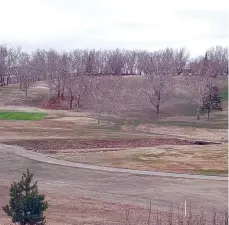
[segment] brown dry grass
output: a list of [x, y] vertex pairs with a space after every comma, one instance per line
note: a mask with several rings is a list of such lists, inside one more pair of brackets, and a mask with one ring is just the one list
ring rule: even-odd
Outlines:
[[[47, 225], [67, 225], [86, 224], [90, 225], [99, 224], [97, 225], [106, 224], [110, 225], [117, 224], [122, 224], [125, 220], [125, 210], [130, 208], [134, 211], [140, 213], [140, 212], [145, 214], [142, 219], [147, 217], [145, 217], [147, 210], [139, 207], [122, 204], [118, 204], [106, 201], [84, 197], [76, 196], [69, 196], [67, 192], [60, 193], [53, 190], [45, 190], [41, 192], [46, 195], [46, 199], [49, 204], [49, 208], [45, 214], [46, 215]], [[1, 201], [0, 207], [8, 203], [8, 197], [9, 185], [0, 185], [0, 195]], [[9, 218], [5, 216], [2, 210], [0, 210], [0, 225], [11, 225]]]
[[[218, 211], [213, 209], [212, 212], [205, 212], [193, 213], [193, 209], [191, 207], [191, 203], [187, 202], [187, 217], [184, 216], [184, 205], [182, 204], [178, 206], [178, 208], [168, 204], [167, 211], [158, 211], [154, 209], [154, 206], [148, 198], [148, 204], [143, 208], [131, 205], [123, 204], [119, 204], [101, 200], [102, 199], [95, 199], [77, 196], [72, 196], [67, 193], [60, 193], [53, 190], [41, 190], [42, 194], [46, 194], [46, 199], [49, 204], [49, 208], [45, 214], [47, 222], [47, 225], [101, 225], [119, 225], [142, 224], [163, 225], [161, 224], [180, 225], [180, 224], [187, 225], [192, 225], [197, 224], [206, 225], [227, 224], [228, 216], [227, 211]], [[3, 184], [5, 185], [0, 185], [0, 199], [1, 197], [0, 207], [8, 203], [8, 195], [9, 185]], [[1, 209], [0, 214], [0, 225], [13, 225], [8, 217], [7, 218]]]
[[[0, 126], [0, 140], [11, 140], [18, 139], [16, 140], [33, 139], [48, 139], [52, 138], [63, 139], [107, 139], [120, 138], [124, 139], [141, 138], [154, 137], [157, 135], [150, 134], [146, 134], [143, 132], [137, 132], [139, 131], [132, 132], [124, 131], [119, 128], [114, 126], [114, 124], [110, 123], [104, 122], [98, 125], [96, 124], [94, 119], [82, 117], [71, 117], [71, 121], [68, 116], [66, 120], [65, 117], [58, 119], [47, 118], [39, 121], [1, 121]], [[49, 115], [50, 118], [54, 115]]]
[[[140, 125], [135, 128], [135, 130], [145, 132], [154, 133], [164, 135], [169, 135], [177, 137], [191, 139], [204, 140], [217, 141], [228, 140], [228, 134], [226, 129], [207, 129], [201, 128], [187, 127], [167, 126], [160, 126], [149, 124], [143, 124], [145, 125]], [[123, 126], [123, 130], [130, 129], [131, 129], [131, 127], [129, 128], [125, 126]]]
[[106, 166], [136, 169], [170, 172], [181, 173], [188, 173], [212, 175], [226, 175], [228, 170], [227, 144], [215, 145], [181, 145], [183, 146], [173, 145], [138, 148], [131, 148], [113, 149], [105, 151], [102, 150], [91, 153], [92, 152], [80, 152], [72, 150], [56, 151], [49, 155], [55, 158], [67, 160], [73, 162], [78, 162]]
[[25, 92], [22, 90], [20, 90], [19, 84], [10, 84], [9, 86], [5, 86], [1, 88], [0, 95], [0, 105], [24, 105], [32, 103], [36, 103], [36, 102], [44, 100], [46, 98], [48, 98], [48, 94], [49, 92], [47, 84], [45, 82], [39, 81], [41, 82], [38, 82], [31, 84], [28, 90], [28, 95], [27, 104], [25, 101]]

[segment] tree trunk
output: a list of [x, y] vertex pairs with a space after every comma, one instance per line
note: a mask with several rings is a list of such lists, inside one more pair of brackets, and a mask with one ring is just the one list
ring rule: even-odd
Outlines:
[[197, 121], [198, 120], [200, 120], [200, 111], [199, 106], [196, 110]]
[[2, 74], [1, 76], [1, 80], [0, 80], [2, 88], [4, 85], [4, 78]]
[[208, 110], [208, 121], [210, 117], [210, 110]]
[[52, 103], [52, 87], [50, 87], [49, 96], [49, 104], [51, 107]]
[[79, 109], [80, 105], [79, 107], [80, 101], [78, 97], [77, 101], [76, 108], [77, 113], [79, 110]]
[[20, 91], [22, 88], [22, 82], [20, 80]]
[[98, 108], [97, 112], [98, 118], [98, 124], [100, 124], [100, 110]]
[[60, 97], [61, 96], [60, 91], [58, 88], [58, 97]]
[[61, 99], [64, 100], [64, 93], [65, 89], [63, 85], [61, 95]]
[[71, 110], [73, 106], [73, 102], [74, 98], [72, 95], [70, 98], [70, 108]]
[[160, 105], [158, 103], [156, 106], [156, 114], [159, 115], [160, 111]]
[[10, 82], [10, 76], [7, 76], [6, 81], [6, 82], [7, 87]]
[[25, 87], [25, 101], [27, 101], [28, 93], [28, 89], [29, 88]]

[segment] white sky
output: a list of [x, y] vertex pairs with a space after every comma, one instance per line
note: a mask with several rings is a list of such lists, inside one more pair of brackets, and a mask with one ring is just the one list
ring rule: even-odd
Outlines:
[[21, 45], [24, 50], [28, 51], [32, 51], [39, 47], [45, 49], [54, 48], [61, 51], [76, 48], [107, 48], [112, 49], [117, 48], [154, 50], [166, 47], [187, 47], [191, 52], [193, 56], [203, 54], [207, 48], [217, 45], [229, 46], [229, 0], [125, 0], [0, 0], [0, 43], [7, 43], [11, 45]]

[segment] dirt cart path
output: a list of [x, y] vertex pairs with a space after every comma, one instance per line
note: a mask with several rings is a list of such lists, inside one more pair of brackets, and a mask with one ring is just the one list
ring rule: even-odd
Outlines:
[[[0, 183], [9, 183], [13, 180], [21, 178], [21, 173], [28, 168], [33, 172], [40, 185], [40, 190], [56, 190], [60, 192], [67, 192], [71, 196], [82, 196], [91, 197], [114, 202], [132, 204], [142, 206], [146, 206], [151, 197], [154, 209], [167, 210], [170, 203], [177, 205], [183, 204], [185, 200], [192, 203], [192, 207], [196, 210], [199, 210], [203, 207], [211, 212], [213, 206], [219, 209], [223, 209], [227, 204], [227, 181], [211, 180], [183, 179], [179, 178], [152, 176], [145, 174], [132, 173], [124, 171], [110, 171], [87, 168], [79, 168], [66, 166], [66, 164], [58, 165], [54, 163], [46, 162], [41, 162], [43, 155], [37, 153], [29, 152], [20, 147], [5, 145], [0, 145]], [[38, 158], [32, 158], [36, 156]]]
[[137, 175], [141, 175], [156, 176], [163, 177], [182, 178], [189, 179], [208, 180], [212, 180], [227, 181], [229, 177], [213, 176], [199, 175], [183, 174], [164, 172], [144, 171], [145, 170], [128, 169], [116, 168], [104, 166], [91, 165], [82, 163], [76, 163], [58, 159], [52, 158], [44, 154], [30, 151], [24, 149], [19, 147], [8, 145], [10, 146], [3, 146], [5, 147], [5, 151], [33, 160], [41, 162], [63, 166], [78, 168], [93, 170], [106, 171], [106, 172], [127, 173]]

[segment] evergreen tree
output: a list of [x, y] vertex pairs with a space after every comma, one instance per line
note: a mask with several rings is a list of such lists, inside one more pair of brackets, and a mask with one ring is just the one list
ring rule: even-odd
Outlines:
[[86, 64], [86, 71], [85, 71], [88, 76], [89, 74], [89, 76], [93, 74], [92, 59], [92, 58], [91, 54], [89, 54]]
[[209, 119], [210, 113], [212, 110], [217, 110], [222, 111], [222, 96], [221, 98], [220, 93], [217, 86], [213, 86], [211, 87], [210, 87], [208, 92], [204, 98], [202, 99], [203, 103], [202, 108], [203, 110], [207, 110], [208, 115], [208, 119]]
[[202, 71], [202, 76], [205, 76], [206, 75], [209, 64], [208, 55], [206, 51], [204, 58], [203, 57]]
[[32, 185], [33, 175], [27, 168], [27, 173], [23, 173], [21, 181], [17, 182], [14, 181], [11, 185], [10, 192], [10, 199], [9, 204], [3, 207], [3, 211], [11, 218], [13, 223], [18, 223], [21, 225], [45, 225], [45, 218], [42, 213], [48, 209], [48, 203], [44, 201], [45, 197], [44, 195], [38, 193], [37, 181]]

